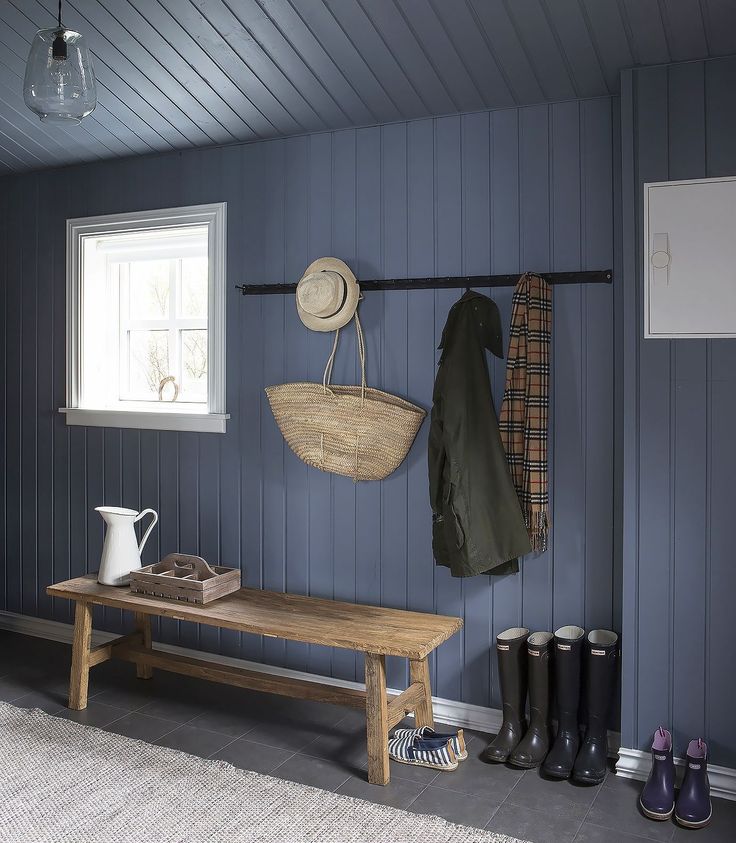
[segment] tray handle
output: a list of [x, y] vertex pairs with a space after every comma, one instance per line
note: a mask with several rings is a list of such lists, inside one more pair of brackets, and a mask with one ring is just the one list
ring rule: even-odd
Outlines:
[[163, 558], [160, 563], [169, 563], [174, 567], [183, 567], [192, 568], [194, 572], [199, 580], [206, 580], [218, 576], [206, 560], [198, 556], [176, 553], [172, 553]]

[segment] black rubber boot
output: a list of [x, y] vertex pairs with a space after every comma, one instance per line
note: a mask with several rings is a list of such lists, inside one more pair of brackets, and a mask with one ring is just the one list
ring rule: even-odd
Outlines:
[[598, 784], [602, 782], [607, 771], [607, 735], [608, 717], [612, 697], [616, 684], [618, 637], [617, 633], [607, 630], [594, 630], [588, 634], [585, 645], [587, 664], [586, 696], [588, 715], [588, 722], [584, 741], [576, 759], [573, 770], [573, 779], [578, 782], [588, 784]]
[[503, 711], [503, 722], [497, 735], [488, 745], [483, 755], [483, 760], [504, 763], [522, 737], [526, 728], [525, 710], [527, 691], [527, 657], [526, 646], [529, 630], [525, 628], [509, 628], [497, 636], [497, 654]]
[[552, 646], [554, 635], [550, 632], [535, 632], [528, 637], [527, 645], [529, 672], [530, 720], [529, 729], [509, 757], [509, 761], [512, 765], [526, 769], [537, 767], [543, 762], [549, 750], [550, 738], [551, 668], [553, 650]]
[[566, 779], [571, 775], [580, 744], [578, 713], [580, 696], [580, 675], [582, 651], [585, 632], [580, 626], [563, 626], [555, 632], [554, 659], [555, 695], [558, 719], [558, 730], [553, 746], [543, 764], [543, 772], [553, 778]]

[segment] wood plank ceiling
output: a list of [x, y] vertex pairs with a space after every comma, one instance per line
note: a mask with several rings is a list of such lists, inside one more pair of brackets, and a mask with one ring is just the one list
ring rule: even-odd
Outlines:
[[82, 161], [281, 136], [421, 117], [616, 93], [622, 67], [736, 54], [736, 2], [732, 0], [69, 0], [65, 5], [65, 23], [86, 35], [94, 55], [99, 89], [99, 107], [77, 128], [46, 127], [23, 105], [22, 86], [25, 60], [36, 29], [54, 25], [56, 0], [0, 0], [0, 173], [49, 167]]

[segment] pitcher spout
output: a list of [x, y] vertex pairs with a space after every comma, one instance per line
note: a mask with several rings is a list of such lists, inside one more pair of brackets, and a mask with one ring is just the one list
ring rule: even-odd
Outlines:
[[99, 513], [108, 525], [118, 518], [120, 518], [122, 522], [127, 517], [134, 518], [139, 515], [138, 511], [131, 509], [122, 507], [110, 506], [100, 506], [95, 507], [95, 511]]

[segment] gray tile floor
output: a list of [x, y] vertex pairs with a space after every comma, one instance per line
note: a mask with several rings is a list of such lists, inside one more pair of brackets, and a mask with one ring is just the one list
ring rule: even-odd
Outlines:
[[641, 784], [610, 775], [601, 786], [592, 788], [541, 779], [539, 773], [483, 763], [479, 756], [489, 736], [478, 733], [468, 733], [469, 758], [453, 773], [444, 773], [392, 763], [392, 782], [385, 788], [367, 783], [363, 716], [356, 710], [253, 693], [157, 671], [151, 681], [136, 680], [133, 666], [113, 661], [92, 669], [89, 707], [81, 713], [65, 709], [70, 651], [68, 646], [0, 631], [0, 699], [22, 706], [36, 706], [56, 715], [201, 756], [225, 760], [237, 766], [415, 812], [436, 814], [462, 824], [499, 831], [532, 843], [624, 843], [637, 840], [682, 841], [691, 836], [704, 843], [736, 841], [736, 802], [715, 799], [712, 826], [697, 832], [677, 828], [673, 822], [658, 823], [645, 819], [636, 808]]

